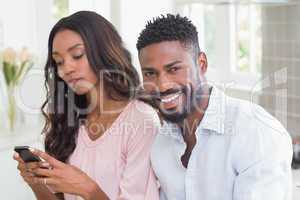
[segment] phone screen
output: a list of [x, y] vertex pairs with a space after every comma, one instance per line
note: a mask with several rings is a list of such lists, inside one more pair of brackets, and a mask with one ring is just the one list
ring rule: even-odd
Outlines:
[[31, 147], [27, 146], [16, 146], [14, 149], [20, 156], [24, 162], [38, 162], [42, 160], [37, 156], [32, 153], [29, 149]]

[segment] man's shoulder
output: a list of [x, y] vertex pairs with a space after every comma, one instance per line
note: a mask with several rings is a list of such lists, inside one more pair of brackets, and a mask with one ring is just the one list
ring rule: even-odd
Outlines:
[[285, 160], [283, 162], [289, 161], [292, 153], [291, 137], [286, 129], [281, 122], [259, 105], [251, 102], [234, 98], [231, 98], [231, 103], [227, 105], [229, 109], [235, 110], [235, 115], [228, 115], [234, 121], [233, 132], [230, 142], [233, 162], [238, 169], [245, 169], [250, 166], [259, 161], [268, 158], [279, 161]]
[[[262, 133], [284, 134], [288, 134], [285, 128], [280, 121], [273, 116], [262, 107], [259, 105], [250, 101], [238, 99], [229, 96], [225, 107], [226, 111], [226, 118], [225, 122], [229, 123], [227, 126], [234, 124], [235, 130], [238, 132], [249, 132], [249, 134], [255, 130], [263, 130]], [[251, 130], [253, 131], [246, 131]]]

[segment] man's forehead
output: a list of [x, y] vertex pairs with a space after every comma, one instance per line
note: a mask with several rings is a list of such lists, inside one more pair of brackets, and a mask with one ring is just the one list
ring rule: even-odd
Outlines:
[[189, 54], [189, 52], [185, 49], [184, 49], [179, 45], [174, 45], [171, 43], [167, 43], [163, 42], [165, 43], [159, 43], [151, 45], [148, 46], [140, 50], [139, 55], [139, 59], [142, 66], [143, 67], [148, 67], [152, 66], [153, 67], [155, 65], [164, 66], [176, 61], [181, 61], [185, 59], [183, 58]]
[[148, 54], [149, 52], [156, 51], [160, 51], [168, 53], [172, 53], [181, 50], [186, 50], [186, 48], [182, 45], [180, 41], [161, 41], [163, 42], [159, 42], [151, 44], [150, 44], [146, 46], [140, 50], [139, 54], [144, 54], [144, 53]]

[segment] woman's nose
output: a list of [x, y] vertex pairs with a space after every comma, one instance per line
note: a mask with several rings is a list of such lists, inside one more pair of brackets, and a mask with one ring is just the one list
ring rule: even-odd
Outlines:
[[59, 71], [60, 71], [60, 75], [61, 77], [68, 76], [74, 72], [75, 71], [75, 67], [73, 63], [69, 61], [66, 61]]

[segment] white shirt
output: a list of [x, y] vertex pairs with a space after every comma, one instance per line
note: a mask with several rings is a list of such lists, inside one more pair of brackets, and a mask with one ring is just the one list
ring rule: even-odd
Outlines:
[[292, 178], [291, 170], [292, 152], [292, 146], [291, 139], [288, 133], [285, 129], [275, 118], [270, 115], [259, 106], [249, 102], [229, 97], [219, 90], [213, 87], [208, 107], [202, 120], [197, 128], [196, 133], [197, 142], [191, 154], [187, 169], [182, 164], [180, 159], [185, 150], [186, 146], [179, 128], [174, 124], [165, 122], [156, 138], [151, 153], [152, 165], [161, 187], [161, 199], [174, 200], [291, 200]]

